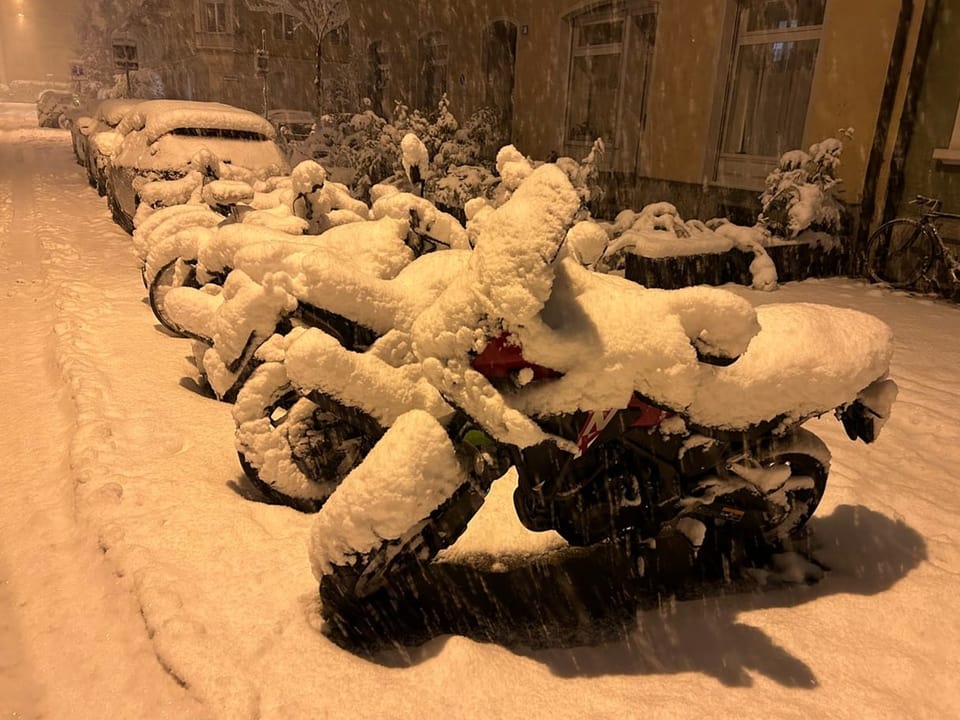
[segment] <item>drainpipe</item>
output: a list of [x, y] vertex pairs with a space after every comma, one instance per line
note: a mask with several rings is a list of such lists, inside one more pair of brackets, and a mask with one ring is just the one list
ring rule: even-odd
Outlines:
[[884, 222], [895, 217], [903, 197], [904, 185], [903, 172], [917, 118], [917, 107], [919, 96], [922, 90], [926, 67], [932, 45], [936, 20], [939, 16], [940, 0], [927, 0], [925, 5], [918, 36], [917, 47], [909, 77], [902, 116], [891, 161], [891, 165], [883, 217]]
[[867, 165], [855, 245], [848, 261], [850, 274], [861, 274], [865, 261], [866, 246], [875, 209], [879, 175], [883, 162], [884, 150], [887, 144], [896, 98], [896, 93], [905, 58], [907, 41], [914, 5], [913, 0], [902, 0], [895, 37], [893, 43], [876, 125], [873, 136], [873, 141]]

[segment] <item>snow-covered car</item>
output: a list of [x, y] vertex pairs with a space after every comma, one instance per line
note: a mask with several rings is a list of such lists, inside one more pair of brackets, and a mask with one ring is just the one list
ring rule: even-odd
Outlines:
[[306, 139], [312, 130], [315, 121], [312, 113], [307, 111], [288, 109], [274, 109], [267, 112], [267, 118], [277, 131], [278, 137], [285, 141], [301, 141]]
[[37, 111], [38, 123], [39, 127], [60, 128], [67, 128], [67, 118], [65, 114], [69, 109], [79, 106], [79, 100], [72, 92], [49, 89], [41, 92], [37, 99]]
[[76, 106], [68, 109], [64, 114], [66, 127], [71, 131], [71, 143], [77, 163], [81, 165], [85, 165], [84, 148], [86, 137], [81, 132], [81, 127], [87, 124], [87, 120], [95, 111], [99, 101], [80, 98]]
[[117, 126], [124, 115], [144, 100], [137, 98], [113, 98], [99, 101], [78, 116], [71, 125], [74, 147], [79, 162], [85, 167], [90, 185], [96, 188], [101, 196], [105, 194], [105, 165], [109, 157], [96, 141], [101, 134], [111, 131]]
[[190, 169], [190, 162], [202, 149], [215, 155], [222, 167], [235, 168], [237, 178], [263, 179], [288, 172], [288, 166], [275, 142], [276, 131], [266, 119], [249, 111], [223, 104], [173, 100], [152, 100], [142, 102], [124, 116], [112, 133], [103, 133], [97, 144], [110, 155], [106, 170], [106, 188], [108, 201], [115, 220], [132, 233], [134, 216], [140, 201], [139, 191], [145, 183], [157, 180], [175, 180], [185, 176]]

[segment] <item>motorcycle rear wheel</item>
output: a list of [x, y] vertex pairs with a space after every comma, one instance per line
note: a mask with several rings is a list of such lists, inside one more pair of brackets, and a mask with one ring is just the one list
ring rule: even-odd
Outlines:
[[164, 328], [181, 337], [191, 337], [202, 340], [207, 339], [196, 337], [182, 328], [169, 317], [165, 311], [164, 301], [168, 292], [175, 287], [199, 287], [196, 277], [196, 268], [194, 262], [190, 262], [178, 257], [165, 264], [151, 281], [148, 288], [148, 297], [150, 306], [155, 316]]
[[715, 494], [711, 502], [692, 514], [712, 517], [712, 529], [723, 534], [733, 534], [754, 544], [759, 543], [775, 547], [798, 535], [815, 512], [824, 494], [828, 475], [830, 454], [826, 445], [813, 433], [801, 428], [786, 437], [772, 440], [742, 464], [736, 463], [729, 464], [719, 481], [730, 488]]
[[[249, 460], [243, 448], [238, 449], [240, 464], [251, 483], [266, 497], [274, 503], [283, 504], [305, 513], [316, 513], [339, 484], [363, 459], [384, 432], [384, 428], [371, 416], [357, 408], [349, 407], [330, 397], [318, 394], [309, 401], [313, 406], [308, 426], [299, 428], [282, 428], [287, 419], [285, 414], [301, 397], [293, 390], [280, 397], [264, 410], [265, 416], [271, 418], [272, 432], [288, 432], [285, 441], [293, 463], [308, 481], [314, 493], [310, 496], [294, 494], [291, 490], [281, 487], [279, 480], [265, 477], [258, 466]], [[296, 433], [291, 444], [290, 432]]]

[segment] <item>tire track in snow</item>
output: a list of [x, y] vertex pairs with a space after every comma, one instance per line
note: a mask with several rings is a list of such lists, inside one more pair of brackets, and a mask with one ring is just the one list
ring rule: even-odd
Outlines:
[[[150, 347], [160, 341], [169, 355], [178, 346], [152, 329], [149, 312], [139, 300], [143, 295], [127, 236], [117, 229], [103, 208], [93, 218], [84, 218], [86, 227], [77, 244], [63, 242], [63, 230], [46, 233], [52, 275], [60, 281], [56, 327], [58, 363], [77, 407], [77, 429], [70, 448], [79, 511], [95, 531], [102, 551], [137, 602], [155, 657], [165, 672], [210, 712], [225, 718], [256, 718], [259, 714], [259, 692], [238, 667], [222, 654], [222, 642], [213, 641], [209, 624], [192, 610], [190, 602], [203, 594], [164, 556], [164, 544], [152, 544], [178, 509], [174, 494], [158, 492], [157, 466], [170, 468], [170, 460], [191, 445], [179, 424], [158, 422], [151, 402], [135, 402], [126, 397], [128, 378], [135, 378], [134, 387], [160, 380], [177, 392], [174, 375], [152, 366]], [[68, 188], [81, 196], [82, 205], [89, 205], [92, 193], [85, 182], [71, 181]], [[216, 403], [216, 409], [232, 428], [228, 409]], [[152, 388], [140, 390], [142, 401], [157, 391]], [[136, 326], [131, 328], [130, 315], [135, 316]]]
[[[2, 599], [16, 606], [2, 615], [20, 627], [17, 665], [0, 669], [0, 676], [12, 677], [17, 695], [2, 694], [7, 703], [14, 702], [20, 717], [99, 717], [108, 702], [112, 717], [129, 718], [169, 713], [175, 716], [198, 717], [199, 706], [181, 690], [157, 681], [165, 676], [146, 637], [128, 588], [118, 581], [77, 515], [71, 449], [78, 447], [74, 429], [78, 419], [55, 361], [61, 336], [50, 330], [57, 324], [58, 283], [64, 279], [55, 266], [78, 253], [61, 243], [69, 252], [51, 257], [47, 254], [58, 238], [70, 238], [83, 222], [70, 194], [69, 146], [60, 140], [38, 146], [28, 143], [12, 148], [0, 140], [0, 178], [11, 187], [10, 215], [1, 253], [0, 278], [17, 280], [0, 309], [0, 324], [4, 329], [0, 375], [6, 389], [3, 408], [5, 432], [1, 441], [14, 447], [3, 455], [12, 481], [2, 486], [0, 548], [4, 569], [11, 573]], [[100, 424], [85, 432], [88, 441], [109, 442], [109, 433]], [[0, 634], [0, 646], [7, 650], [6, 636]]]

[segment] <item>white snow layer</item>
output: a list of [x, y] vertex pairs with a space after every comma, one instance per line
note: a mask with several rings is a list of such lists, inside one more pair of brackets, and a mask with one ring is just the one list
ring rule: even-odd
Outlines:
[[[748, 302], [726, 291], [705, 286], [670, 292], [649, 290], [618, 277], [590, 272], [571, 256], [554, 262], [579, 201], [564, 173], [547, 164], [532, 172], [508, 201], [485, 219], [468, 269], [413, 323], [415, 352], [422, 358], [426, 375], [448, 397], [478, 419], [494, 436], [522, 447], [545, 439], [527, 415], [625, 407], [634, 391], [663, 406], [686, 414], [694, 423], [736, 430], [777, 418], [798, 419], [825, 412], [854, 399], [859, 391], [887, 373], [892, 349], [890, 328], [866, 314], [813, 305], [770, 307], [757, 314]], [[469, 365], [471, 356], [504, 330], [512, 334], [528, 361], [565, 373], [561, 379], [529, 384], [505, 398]], [[674, 222], [671, 205], [647, 213], [645, 222]], [[726, 368], [704, 363], [697, 358], [698, 349], [702, 354], [738, 360]]]
[[[466, 479], [454, 454], [453, 447], [443, 427], [428, 413], [414, 410], [399, 417], [369, 454], [364, 462], [347, 476], [316, 518], [310, 537], [310, 555], [314, 574], [318, 579], [330, 572], [332, 564], [343, 565], [351, 555], [376, 549], [384, 542], [396, 539], [446, 500]], [[418, 438], [411, 445], [410, 438]]]
[[257, 133], [271, 140], [275, 138], [275, 131], [272, 125], [264, 118], [252, 112], [219, 103], [197, 102], [177, 100], [152, 100], [139, 103], [124, 116], [117, 129], [122, 133], [143, 130], [151, 143], [178, 128], [225, 129]]
[[[585, 631], [581, 642], [517, 649], [505, 635], [484, 643], [454, 635], [368, 660], [339, 647], [319, 632], [315, 586], [304, 548], [314, 518], [255, 500], [237, 465], [230, 408], [180, 387], [190, 343], [155, 331], [127, 234], [118, 230], [72, 158], [66, 131], [37, 129], [32, 103], [16, 115], [0, 104], [0, 322], [5, 330], [1, 445], [11, 481], [0, 510], [0, 695], [4, 709], [29, 717], [152, 717], [302, 720], [345, 713], [357, 719], [483, 717], [570, 720], [648, 716], [667, 718], [950, 718], [960, 704], [960, 626], [950, 620], [960, 614], [960, 517], [954, 472], [960, 464], [958, 383], [960, 311], [955, 305], [839, 278], [787, 284], [770, 294], [732, 288], [752, 303], [817, 302], [869, 311], [894, 327], [896, 352], [890, 369], [901, 391], [881, 439], [872, 446], [850, 442], [832, 416], [807, 423], [830, 446], [833, 458], [826, 496], [811, 523], [811, 553], [827, 570], [816, 584], [792, 586], [772, 574], [767, 585], [643, 605], [606, 634]], [[472, 524], [471, 556], [518, 565], [541, 547], [501, 541], [521, 536], [508, 485], [496, 485]], [[57, 391], [67, 404], [62, 438], [54, 406], [37, 405]], [[41, 438], [70, 454], [61, 465], [42, 449]], [[546, 578], [535, 590], [550, 600], [561, 591]], [[782, 561], [798, 580], [809, 579], [792, 557]], [[504, 620], [481, 617], [497, 633]]]

